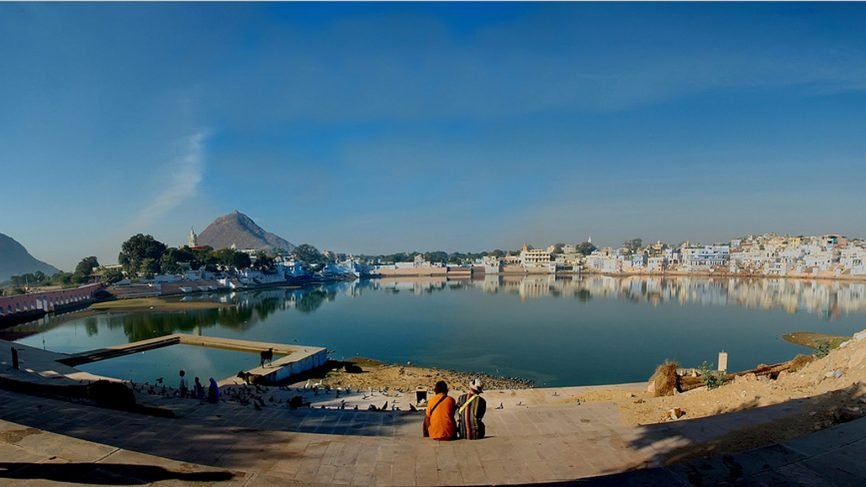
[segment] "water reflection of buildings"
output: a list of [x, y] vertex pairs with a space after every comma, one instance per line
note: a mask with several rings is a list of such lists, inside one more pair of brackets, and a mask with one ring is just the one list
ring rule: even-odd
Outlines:
[[376, 288], [393, 293], [406, 292], [418, 295], [428, 294], [437, 291], [441, 291], [447, 288], [453, 289], [458, 288], [463, 286], [463, 281], [450, 281], [444, 277], [434, 277], [432, 278], [384, 278], [375, 280]]
[[[225, 294], [190, 296], [182, 300], [214, 300], [236, 306], [176, 313], [166, 312], [127, 313], [99, 315], [109, 328], [122, 328], [132, 341], [178, 332], [194, 333], [217, 325], [243, 331], [281, 310], [292, 310], [302, 313], [313, 313], [327, 302], [359, 296], [366, 292], [421, 295], [474, 288], [490, 294], [500, 293], [517, 295], [522, 301], [548, 297], [574, 299], [584, 302], [594, 299], [622, 299], [659, 305], [666, 303], [724, 306], [728, 305], [767, 310], [778, 309], [791, 313], [807, 312], [832, 320], [845, 313], [866, 313], [866, 283], [765, 278], [761, 279], [690, 277], [665, 278], [640, 276], [616, 277], [602, 275], [558, 277], [551, 275], [490, 275], [481, 280], [451, 280], [444, 278], [389, 278], [334, 283], [293, 289], [273, 288]], [[59, 326], [77, 315], [73, 313], [67, 316], [49, 318], [3, 330], [0, 336], [6, 339], [18, 339]], [[86, 330], [90, 335], [98, 332], [96, 316], [87, 318]]]
[[781, 309], [789, 313], [805, 312], [818, 314], [828, 319], [836, 319], [841, 313], [866, 312], [866, 283], [851, 283], [839, 281], [689, 277], [668, 278], [635, 276], [631, 277], [594, 276], [558, 278], [552, 276], [486, 276], [483, 281], [474, 281], [474, 285], [489, 293], [509, 292], [519, 295], [522, 300], [541, 297], [573, 296], [585, 300], [591, 297], [625, 299], [648, 302], [654, 305], [671, 302], [683, 305], [691, 303], [709, 306], [735, 305], [748, 308]]

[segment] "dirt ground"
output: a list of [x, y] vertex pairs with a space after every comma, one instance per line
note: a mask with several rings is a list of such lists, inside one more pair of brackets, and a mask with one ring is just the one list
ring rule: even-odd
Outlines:
[[786, 440], [866, 415], [866, 329], [845, 341], [825, 357], [817, 359], [794, 372], [782, 372], [777, 380], [751, 374], [738, 378], [715, 389], [708, 390], [704, 387], [673, 396], [655, 397], [650, 392], [628, 393], [614, 387], [589, 391], [582, 395], [563, 399], [566, 401], [609, 401], [617, 404], [623, 423], [641, 425], [672, 421], [671, 410], [678, 407], [685, 414], [678, 420], [693, 419], [793, 401], [803, 406], [802, 412], [787, 415], [761, 427], [737, 432], [689, 453], [690, 458], [714, 451], [738, 451]]
[[487, 390], [498, 389], [519, 389], [531, 387], [531, 382], [522, 379], [495, 377], [483, 374], [475, 374], [406, 365], [388, 364], [369, 359], [356, 357], [346, 362], [360, 367], [360, 371], [347, 372], [342, 363], [335, 362], [333, 367], [325, 373], [313, 377], [322, 380], [322, 386], [339, 387], [350, 387], [357, 390], [388, 388], [393, 389], [412, 390], [422, 387], [432, 390], [435, 383], [440, 380], [444, 380], [452, 391], [462, 391], [468, 389], [469, 382], [476, 377], [481, 378]]

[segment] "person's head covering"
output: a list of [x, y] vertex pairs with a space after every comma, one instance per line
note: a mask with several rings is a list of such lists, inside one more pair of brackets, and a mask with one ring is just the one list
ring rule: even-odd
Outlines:
[[435, 384], [434, 389], [434, 393], [438, 394], [441, 393], [447, 393], [448, 389], [447, 385], [445, 381], [440, 380]]
[[483, 383], [480, 378], [474, 378], [470, 383], [470, 389], [473, 391], [477, 393], [482, 393], [483, 391]]

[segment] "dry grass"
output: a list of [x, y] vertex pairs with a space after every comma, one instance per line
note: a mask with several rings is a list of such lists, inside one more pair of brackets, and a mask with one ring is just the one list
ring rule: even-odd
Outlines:
[[816, 356], [812, 355], [799, 354], [791, 360], [789, 369], [787, 370], [791, 373], [795, 372], [801, 369], [806, 365], [814, 361]]
[[789, 342], [817, 350], [821, 342], [829, 342], [831, 350], [839, 346], [838, 345], [844, 341], [849, 339], [850, 337], [811, 332], [805, 332], [800, 331], [784, 334], [783, 339]]
[[677, 387], [677, 372], [678, 364], [671, 361], [666, 361], [657, 367], [652, 379], [655, 387], [654, 392], [656, 397], [673, 395]]

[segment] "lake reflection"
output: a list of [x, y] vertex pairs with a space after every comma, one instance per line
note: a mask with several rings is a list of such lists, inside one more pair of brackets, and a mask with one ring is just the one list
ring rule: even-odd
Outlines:
[[392, 362], [412, 362], [426, 365], [527, 377], [546, 385], [587, 384], [645, 380], [657, 363], [669, 357], [689, 366], [715, 361], [718, 351], [729, 351], [732, 370], [787, 359], [805, 349], [782, 341], [780, 335], [797, 329], [847, 335], [866, 327], [866, 283], [770, 279], [721, 279], [701, 277], [662, 278], [593, 276], [558, 278], [551, 276], [488, 276], [481, 280], [385, 279], [328, 284], [302, 289], [270, 289], [183, 299], [216, 300], [237, 305], [221, 309], [168, 312], [101, 313], [85, 317], [68, 317], [16, 327], [4, 333], [28, 344], [64, 352], [75, 352], [177, 332], [323, 346], [333, 350], [335, 358], [366, 356]]

